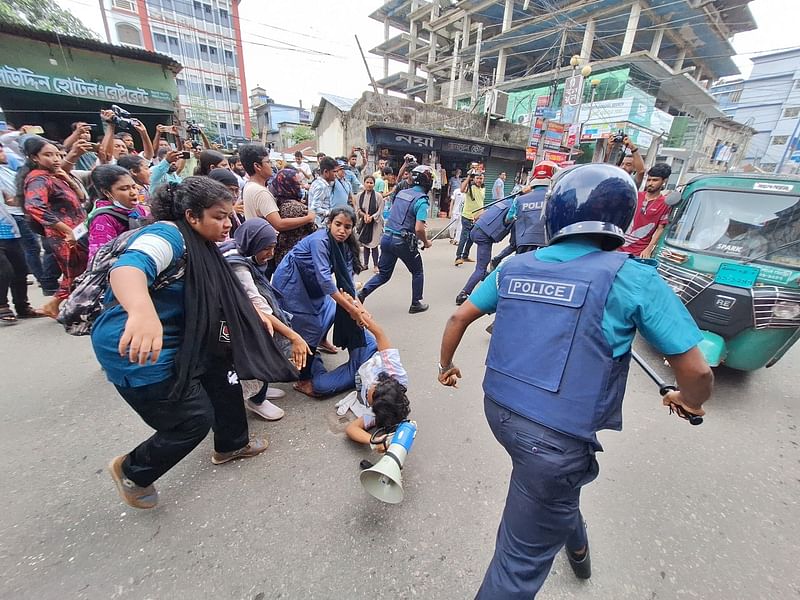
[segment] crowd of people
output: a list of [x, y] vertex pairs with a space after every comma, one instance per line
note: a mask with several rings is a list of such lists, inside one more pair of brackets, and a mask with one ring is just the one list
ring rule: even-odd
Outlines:
[[[108, 467], [123, 501], [143, 510], [158, 504], [154, 483], [214, 429], [214, 464], [255, 456], [267, 449], [266, 439], [250, 439], [246, 416], [248, 411], [266, 420], [280, 420], [285, 412], [273, 402], [286, 394], [271, 383], [292, 381], [297, 391], [319, 399], [350, 389], [357, 389], [357, 419], [346, 435], [357, 441], [370, 443], [367, 431], [377, 426], [390, 433], [410, 412], [405, 371], [386, 334], [359, 300], [354, 277], [372, 261], [376, 273], [393, 180], [390, 168], [364, 175], [365, 159], [359, 148], [349, 158], [318, 155], [315, 170], [298, 151], [293, 162], [273, 161], [263, 143], [243, 144], [233, 156], [224, 154], [199, 131], [196, 139], [180, 140], [176, 126], [158, 125], [151, 140], [143, 123], [131, 118], [126, 127], [113, 111], [101, 111], [104, 133], [99, 143], [92, 142], [92, 127], [84, 122], [73, 123], [73, 133], [64, 141], [49, 140], [39, 128], [26, 127], [4, 134], [0, 148], [0, 268], [2, 297], [11, 289], [13, 304], [0, 303], [0, 320], [7, 326], [26, 318], [48, 317], [66, 322], [85, 311], [86, 285], [102, 285], [98, 310], [89, 316], [92, 347], [107, 377], [127, 404], [156, 432], [132, 451], [113, 459]], [[337, 353], [340, 348], [349, 353], [346, 363], [328, 372], [317, 351]], [[28, 299], [29, 272], [48, 299], [41, 308], [33, 308]], [[141, 139], [137, 150], [131, 131]]]
[[[426, 311], [421, 250], [430, 246], [426, 227], [435, 172], [407, 154], [396, 175], [382, 158], [375, 173], [365, 173], [366, 156], [360, 148], [339, 159], [318, 154], [316, 170], [298, 152], [294, 162], [272, 161], [265, 145], [249, 142], [227, 157], [199, 132], [200, 142], [180, 139], [175, 126], [159, 125], [153, 140], [135, 118], [127, 125], [140, 136], [141, 151], [114, 111], [103, 111], [104, 136], [94, 145], [88, 124], [75, 122], [72, 136], [59, 143], [23, 128], [2, 137], [0, 151], [0, 323], [39, 317], [59, 318], [65, 323], [76, 314], [88, 315], [93, 351], [118, 395], [156, 432], [134, 449], [111, 460], [108, 469], [122, 501], [133, 507], [150, 510], [159, 504], [154, 484], [214, 430], [211, 462], [218, 465], [263, 454], [268, 440], [250, 437], [247, 412], [274, 422], [285, 414], [274, 402], [286, 393], [270, 384], [293, 382], [296, 391], [316, 399], [355, 389], [350, 405], [355, 417], [345, 431], [350, 439], [384, 452], [391, 432], [410, 416], [409, 377], [391, 340], [364, 305], [368, 298], [390, 279], [398, 259], [410, 270], [412, 282], [410, 315]], [[579, 507], [580, 488], [597, 477], [598, 430], [621, 428], [621, 409], [633, 338], [637, 330], [668, 358], [682, 390], [666, 393], [664, 403], [684, 418], [701, 417], [714, 380], [696, 345], [703, 338], [682, 303], [647, 262], [630, 258], [651, 256], [667, 215], [662, 194], [670, 168], [656, 163], [648, 172], [646, 190], [637, 194], [641, 165], [585, 165], [556, 176], [557, 166], [544, 161], [506, 197], [504, 173], [492, 184], [492, 201], [486, 200], [483, 168], [473, 163], [464, 179], [457, 170], [448, 181], [448, 211], [454, 226], [455, 266], [474, 261], [476, 267], [455, 300], [459, 306], [446, 324], [440, 348], [439, 383], [455, 387], [462, 373], [452, 361], [467, 327], [484, 314], [495, 314], [484, 382], [485, 412], [493, 432], [515, 464], [494, 554], [478, 598], [534, 597], [562, 546], [577, 577], [591, 576], [588, 535]], [[40, 310], [32, 307], [26, 295], [29, 271], [50, 298]], [[346, 362], [329, 371], [318, 353], [348, 351]], [[89, 285], [101, 285], [97, 312], [81, 304]], [[359, 290], [355, 276], [367, 269], [371, 258], [375, 274]], [[537, 332], [520, 345], [520, 325], [535, 323]], [[493, 246], [509, 236], [510, 244], [492, 259]], [[477, 246], [477, 261], [469, 259], [471, 245]], [[5, 297], [11, 289], [14, 311]]]

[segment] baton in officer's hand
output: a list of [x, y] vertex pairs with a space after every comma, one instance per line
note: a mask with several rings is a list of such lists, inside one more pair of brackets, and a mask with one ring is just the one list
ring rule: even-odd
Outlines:
[[[665, 398], [670, 391], [679, 391], [676, 386], [667, 384], [650, 365], [635, 352], [632, 350], [632, 358], [659, 387], [659, 393]], [[703, 417], [690, 412], [681, 405], [671, 402], [665, 400], [665, 404], [669, 406], [670, 414], [675, 413], [680, 417], [689, 421], [690, 425], [699, 425], [703, 423]]]

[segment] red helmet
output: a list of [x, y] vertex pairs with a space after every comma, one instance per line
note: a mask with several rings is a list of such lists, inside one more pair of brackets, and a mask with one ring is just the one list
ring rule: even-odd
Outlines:
[[535, 165], [532, 174], [532, 179], [551, 179], [559, 168], [557, 164], [551, 161], [545, 160]]

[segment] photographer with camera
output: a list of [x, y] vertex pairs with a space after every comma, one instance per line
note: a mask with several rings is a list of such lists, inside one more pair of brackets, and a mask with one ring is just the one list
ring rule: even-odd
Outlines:
[[[610, 159], [617, 154], [614, 150], [616, 145], [623, 154], [619, 166], [631, 176], [638, 190], [641, 186], [644, 178], [645, 170], [645, 166], [644, 161], [638, 148], [624, 131], [620, 130], [619, 132], [608, 138], [609, 149], [607, 155]], [[618, 162], [615, 160], [608, 162]]]
[[[157, 156], [159, 150], [166, 148], [169, 150], [179, 148], [180, 140], [176, 125], [157, 124], [156, 131], [151, 143]], [[176, 141], [174, 145], [167, 139], [161, 139], [164, 134], [174, 136]]]
[[[105, 128], [105, 134], [100, 146], [101, 162], [108, 162], [115, 164], [117, 159], [122, 155], [131, 153], [136, 154], [132, 136], [129, 130], [135, 130], [141, 138], [143, 147], [142, 156], [148, 161], [153, 159], [153, 145], [146, 128], [142, 122], [132, 117], [129, 112], [116, 105], [112, 105], [111, 109], [100, 110], [100, 116]], [[118, 136], [116, 130], [123, 130]]]
[[456, 253], [455, 266], [459, 266], [465, 262], [474, 262], [468, 255], [473, 243], [469, 235], [475, 222], [483, 211], [485, 197], [484, 178], [483, 172], [473, 168], [468, 173], [468, 177], [461, 183], [461, 191], [465, 196], [461, 217], [461, 233]]
[[210, 142], [202, 128], [203, 126], [192, 119], [191, 121], [186, 121], [186, 129], [187, 137], [197, 144], [197, 138], [199, 138], [202, 142], [204, 149], [208, 150], [212, 149], [216, 149]]
[[388, 197], [390, 205], [393, 202], [398, 193], [403, 190], [408, 189], [414, 185], [411, 175], [411, 171], [418, 166], [416, 158], [413, 154], [406, 154], [402, 164], [396, 176], [396, 184], [393, 189], [384, 196]]
[[95, 125], [80, 121], [72, 123], [72, 133], [64, 140], [63, 145], [68, 151], [78, 142], [83, 142], [89, 144], [88, 149], [80, 156], [75, 165], [75, 169], [83, 171], [91, 171], [98, 163], [98, 157], [97, 152], [100, 144], [92, 143], [91, 138], [92, 129]]

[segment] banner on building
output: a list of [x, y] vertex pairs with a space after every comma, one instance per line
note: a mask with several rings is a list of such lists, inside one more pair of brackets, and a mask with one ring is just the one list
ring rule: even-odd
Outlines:
[[544, 151], [544, 160], [552, 161], [560, 165], [569, 160], [569, 153], [557, 151]]

